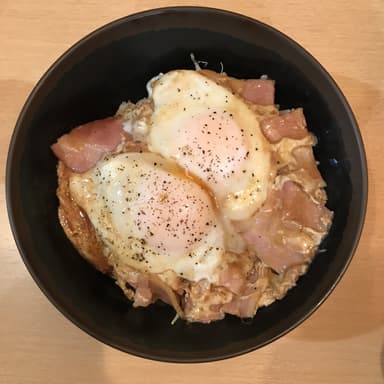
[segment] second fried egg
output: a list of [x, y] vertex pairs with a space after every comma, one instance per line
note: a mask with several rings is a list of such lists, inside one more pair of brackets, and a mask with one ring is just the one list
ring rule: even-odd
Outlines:
[[151, 93], [154, 109], [147, 141], [150, 151], [157, 153], [170, 160], [175, 161], [183, 168], [201, 180], [214, 195], [220, 210], [230, 220], [242, 220], [251, 217], [266, 199], [272, 171], [270, 146], [260, 130], [258, 118], [242, 99], [198, 72], [190, 70], [177, 70], [166, 73], [151, 84]]

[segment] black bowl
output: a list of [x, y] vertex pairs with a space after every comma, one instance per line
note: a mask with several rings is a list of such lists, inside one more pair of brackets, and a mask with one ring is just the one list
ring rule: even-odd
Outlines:
[[[99, 29], [83, 39], [58, 59], [37, 84], [27, 101], [18, 120], [9, 149], [6, 181], [8, 212], [16, 243], [27, 267], [40, 288], [62, 313], [82, 329], [101, 341], [119, 349], [142, 357], [175, 362], [200, 362], [221, 359], [251, 351], [273, 341], [298, 325], [322, 303], [336, 285], [350, 261], [358, 242], [364, 220], [367, 197], [367, 173], [364, 149], [355, 119], [342, 93], [329, 75], [313, 57], [296, 43], [273, 28], [244, 16], [214, 9], [191, 7], [177, 7], [147, 11], [118, 20]], [[61, 135], [76, 125], [113, 114], [122, 100], [138, 100], [146, 95], [145, 84], [155, 74], [178, 68], [192, 68], [191, 51], [199, 59], [207, 61], [211, 69], [220, 70], [222, 62], [226, 73], [239, 78], [256, 78], [265, 73], [276, 80], [276, 99], [281, 108], [303, 107], [310, 128], [318, 138], [315, 154], [327, 183], [328, 207], [335, 212], [333, 225], [318, 254], [306, 274], [284, 299], [260, 310], [250, 323], [230, 316], [208, 325], [177, 322], [171, 326], [174, 311], [167, 306], [157, 305], [135, 310], [111, 279], [98, 272], [80, 257], [66, 237], [58, 221], [56, 190], [56, 160], [49, 146]]]

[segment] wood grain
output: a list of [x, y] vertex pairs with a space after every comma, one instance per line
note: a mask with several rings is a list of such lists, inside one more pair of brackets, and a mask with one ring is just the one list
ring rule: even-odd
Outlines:
[[67, 384], [72, 382], [85, 383], [233, 383], [382, 383], [384, 375], [384, 230], [384, 180], [383, 175], [384, 127], [384, 9], [382, 0], [326, 1], [299, 0], [279, 1], [256, 1], [238, 0], [234, 2], [214, 0], [196, 1], [193, 5], [203, 5], [227, 9], [249, 15], [274, 26], [292, 37], [312, 53], [336, 79], [350, 103], [358, 120], [365, 144], [369, 165], [369, 204], [365, 228], [355, 257], [345, 276], [332, 295], [311, 318], [291, 333], [270, 345], [252, 353], [222, 362], [194, 365], [177, 365], [153, 362], [127, 355], [105, 346], [83, 333], [57, 312], [38, 289], [24, 267], [13, 240], [7, 218], [3, 185], [8, 144], [16, 119], [24, 101], [36, 82], [53, 61], [76, 41], [96, 28], [115, 19], [134, 12], [160, 6], [177, 5], [190, 5], [189, 1], [135, 0], [128, 1], [74, 0], [0, 0], [0, 7], [0, 184], [0, 254], [2, 271], [0, 282], [0, 384], [33, 383]]

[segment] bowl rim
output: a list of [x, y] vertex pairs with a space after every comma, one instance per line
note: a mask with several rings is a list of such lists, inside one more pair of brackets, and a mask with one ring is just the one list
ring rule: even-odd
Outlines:
[[[311, 316], [329, 296], [340, 281], [348, 267], [356, 251], [362, 232], [366, 216], [368, 199], [368, 171], [366, 154], [361, 134], [354, 114], [346, 98], [334, 79], [322, 65], [305, 48], [281, 31], [265, 23], [246, 15], [219, 8], [199, 6], [170, 6], [150, 9], [133, 13], [111, 21], [99, 27], [87, 34], [71, 46], [50, 65], [35, 85], [26, 100], [17, 119], [11, 138], [7, 155], [5, 185], [7, 211], [11, 229], [18, 251], [28, 271], [39, 288], [59, 312], [83, 331], [97, 340], [111, 347], [138, 357], [164, 362], [179, 363], [198, 363], [218, 361], [245, 354], [267, 345], [285, 335], [298, 326]], [[328, 290], [313, 308], [290, 326], [271, 338], [254, 346], [211, 357], [194, 358], [188, 357], [178, 357], [176, 353], [172, 358], [158, 353], [147, 354], [118, 344], [95, 332], [69, 312], [45, 286], [39, 277], [28, 257], [16, 229], [17, 225], [14, 216], [14, 205], [12, 201], [12, 171], [14, 160], [15, 147], [26, 114], [33, 100], [52, 73], [64, 61], [83, 45], [96, 36], [122, 24], [151, 16], [160, 16], [169, 12], [190, 13], [212, 13], [247, 21], [258, 25], [285, 40], [285, 42], [298, 48], [328, 80], [338, 98], [341, 102], [349, 120], [357, 145], [362, 170], [361, 191], [361, 205], [356, 233], [348, 256], [342, 269]]]

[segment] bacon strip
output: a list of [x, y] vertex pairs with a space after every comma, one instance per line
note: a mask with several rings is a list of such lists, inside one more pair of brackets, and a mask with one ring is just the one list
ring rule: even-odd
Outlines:
[[317, 204], [295, 183], [291, 181], [286, 181], [281, 190], [272, 192], [262, 208], [250, 219], [237, 224], [238, 229], [242, 233], [250, 248], [254, 250], [259, 258], [266, 264], [279, 273], [291, 266], [303, 263], [310, 260], [317, 244], [315, 239], [303, 230], [303, 227], [310, 228], [322, 234], [327, 231], [333, 214], [322, 204]]
[[289, 181], [284, 183], [281, 191], [283, 218], [283, 220], [289, 220], [298, 223], [304, 227], [312, 228], [314, 230], [318, 232], [323, 232], [327, 231], [332, 214], [324, 205], [313, 202], [309, 195], [302, 190], [297, 184]]
[[275, 88], [273, 80], [263, 79], [251, 79], [245, 81], [241, 94], [244, 98], [256, 104], [263, 105], [270, 105], [274, 104], [274, 100]]
[[73, 129], [71, 132], [60, 137], [57, 142], [52, 145], [51, 148], [56, 156], [69, 168], [74, 172], [82, 173], [92, 168], [101, 157], [106, 154], [111, 152], [121, 143], [123, 138], [128, 136], [123, 129], [122, 119], [115, 117], [111, 117], [104, 119], [95, 121], [85, 124]]
[[313, 179], [320, 182], [323, 180], [321, 175], [317, 167], [315, 157], [314, 159], [313, 150], [311, 146], [305, 145], [307, 146], [300, 146], [293, 149], [292, 154], [296, 160], [299, 169], [301, 168], [306, 170], [309, 176]]
[[241, 318], [249, 318], [254, 316], [258, 307], [260, 296], [261, 298], [261, 292], [257, 291], [255, 293], [245, 296], [240, 297], [238, 296], [234, 298], [231, 302], [223, 305], [223, 312], [230, 314], [237, 316]]
[[255, 104], [266, 106], [266, 105], [274, 105], [275, 84], [274, 80], [264, 79], [247, 79], [249, 80], [239, 79], [228, 76], [224, 73], [217, 73], [213, 71], [204, 69], [200, 71], [201, 74], [209, 78], [220, 85], [230, 89], [233, 92], [240, 95], [247, 100]]
[[183, 317], [183, 312], [180, 306], [178, 295], [165, 283], [155, 274], [148, 274], [137, 272], [127, 273], [127, 282], [135, 289], [134, 298], [134, 307], [144, 307], [149, 305], [159, 299], [168, 304], [173, 306], [180, 317]]
[[220, 272], [219, 277], [219, 284], [225, 287], [235, 294], [241, 293], [244, 288], [246, 278], [241, 268], [233, 263], [227, 266], [224, 270]]
[[261, 121], [260, 125], [263, 132], [266, 138], [272, 143], [276, 143], [280, 141], [283, 137], [287, 137], [293, 139], [303, 139], [308, 133], [305, 119], [302, 108], [298, 108], [290, 112], [280, 115], [268, 118]]

